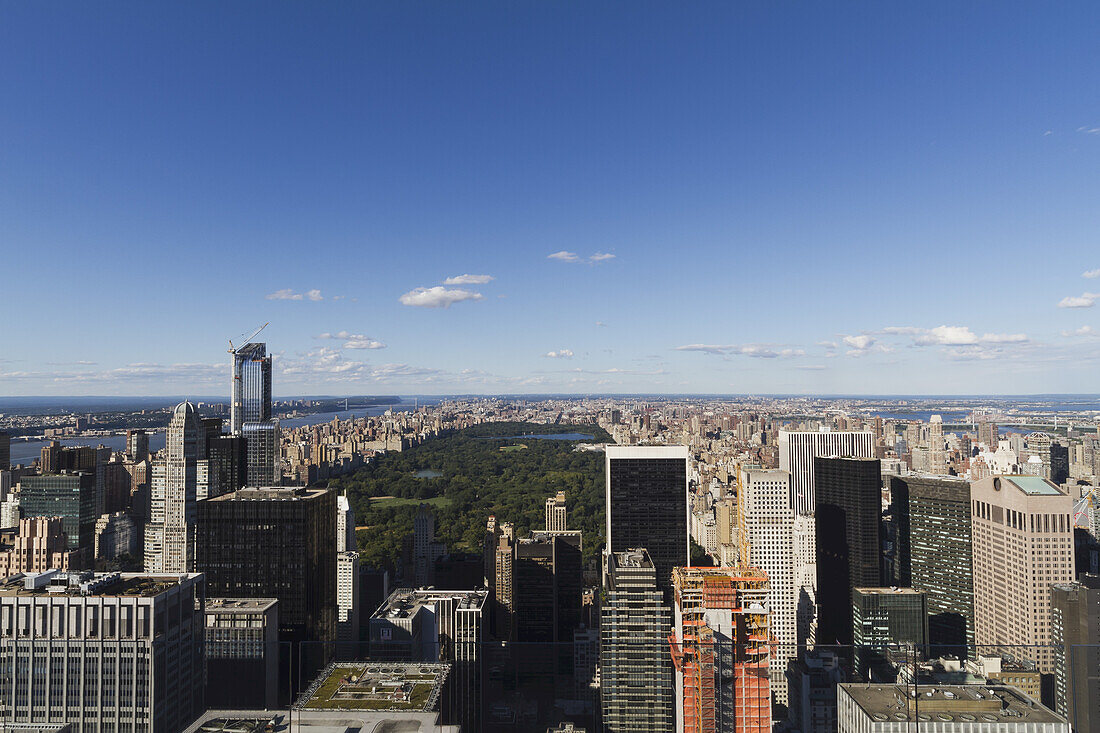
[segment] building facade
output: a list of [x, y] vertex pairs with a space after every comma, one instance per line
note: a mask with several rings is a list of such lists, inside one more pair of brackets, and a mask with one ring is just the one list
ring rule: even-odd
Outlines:
[[203, 614], [205, 599], [201, 575], [175, 575], [64, 573], [50, 572], [9, 577], [0, 587], [0, 699], [5, 705], [6, 725], [69, 724], [75, 732], [128, 731], [135, 733], [174, 733], [181, 730], [204, 711]]
[[1100, 575], [1082, 574], [1077, 582], [1053, 585], [1051, 589], [1051, 634], [1057, 657], [1055, 665], [1055, 706], [1058, 713], [1067, 718], [1077, 733], [1100, 733]]
[[930, 655], [935, 656], [954, 655], [964, 659], [974, 643], [973, 586], [970, 494], [970, 483], [961, 479], [909, 475], [891, 477], [892, 514], [896, 529], [895, 577], [898, 585], [927, 591]]
[[204, 612], [206, 673], [207, 677], [206, 704], [207, 709], [276, 709], [279, 704], [279, 639], [278, 600], [271, 598], [207, 598]]
[[668, 631], [671, 627], [671, 612], [657, 583], [655, 568], [646, 550], [639, 548], [606, 555], [605, 598], [600, 610], [600, 681], [603, 724], [608, 733], [671, 733], [675, 728], [673, 689], [673, 670], [667, 644]]
[[1050, 622], [1051, 585], [1072, 582], [1074, 573], [1073, 500], [1049, 481], [1038, 476], [993, 476], [971, 484], [974, 591], [975, 643], [985, 653], [1002, 653], [1034, 660], [1043, 674], [1054, 674], [1056, 655], [1051, 645]]
[[639, 447], [639, 446], [610, 446], [606, 448], [605, 468], [606, 478], [606, 552], [615, 553], [637, 548], [646, 548], [656, 571], [658, 585], [671, 600], [671, 576], [674, 568], [689, 564], [688, 449], [684, 446]]
[[856, 670], [862, 679], [870, 681], [886, 681], [896, 679], [896, 672], [887, 659], [887, 651], [899, 651], [913, 658], [925, 658], [928, 632], [927, 592], [908, 588], [891, 587], [887, 588], [853, 588], [853, 643]]
[[790, 473], [791, 502], [798, 514], [812, 514], [815, 510], [815, 457], [842, 457], [871, 458], [875, 456], [872, 432], [839, 432], [825, 431], [813, 432], [779, 431], [779, 468]]

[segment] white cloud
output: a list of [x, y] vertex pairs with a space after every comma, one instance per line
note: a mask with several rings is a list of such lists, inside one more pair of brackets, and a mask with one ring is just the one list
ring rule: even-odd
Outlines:
[[1096, 335], [1097, 331], [1089, 325], [1085, 325], [1071, 331], [1062, 331], [1061, 334], [1064, 337], [1072, 337], [1076, 336], [1081, 337], [1090, 337]]
[[998, 344], [1025, 343], [1030, 339], [1024, 334], [1001, 334], [985, 333], [980, 338], [981, 343]]
[[350, 340], [344, 344], [344, 348], [349, 349], [368, 349], [373, 350], [386, 348], [386, 344], [379, 341], [367, 338]]
[[1100, 278], [1100, 269], [1092, 269], [1094, 270], [1089, 270], [1082, 273], [1082, 277], [1089, 279], [1093, 279]]
[[918, 327], [888, 327], [881, 330], [881, 334], [910, 336], [914, 346], [925, 346], [934, 345], [950, 347], [970, 346], [980, 344], [1017, 344], [1029, 342], [1029, 337], [1025, 334], [1018, 333], [1012, 334], [985, 333], [979, 336], [966, 326], [954, 326], [943, 325], [929, 329]]
[[597, 252], [586, 258], [582, 258], [581, 256], [574, 252], [564, 250], [552, 253], [546, 258], [566, 262], [573, 263], [584, 262], [588, 264], [595, 264], [617, 258], [615, 254], [603, 252]]
[[573, 351], [569, 349], [561, 349], [557, 351], [550, 351], [543, 355], [544, 357], [551, 358], [571, 359], [574, 355]]
[[1086, 292], [1079, 296], [1068, 296], [1062, 299], [1058, 304], [1058, 308], [1086, 308], [1093, 307], [1097, 299], [1100, 299], [1100, 294]]
[[766, 344], [744, 344], [740, 345], [734, 344], [723, 345], [703, 344], [691, 344], [674, 347], [678, 351], [694, 351], [719, 355], [741, 355], [756, 358], [791, 358], [805, 355], [805, 350], [794, 348], [779, 348], [774, 345]]
[[941, 325], [917, 335], [914, 342], [921, 345], [968, 345], [978, 343], [978, 337], [966, 326], [951, 326]]
[[416, 288], [400, 296], [399, 301], [406, 306], [437, 308], [439, 307], [448, 308], [455, 303], [470, 300], [482, 300], [483, 296], [479, 293], [462, 289], [448, 289], [442, 286], [437, 286], [429, 288]]
[[1096, 135], [1100, 135], [1100, 127], [1080, 126], [1076, 131], [1086, 134]]
[[875, 338], [865, 334], [851, 336], [844, 336], [842, 340], [844, 344], [852, 348], [863, 352], [875, 343]]
[[598, 321], [594, 324], [598, 327], [607, 327], [607, 323], [600, 321]]
[[307, 299], [314, 302], [324, 300], [320, 289], [312, 289], [303, 294], [296, 292], [292, 289], [286, 288], [276, 291], [265, 296], [269, 300], [280, 300], [301, 301]]
[[495, 279], [492, 276], [483, 274], [478, 275], [472, 274], [465, 274], [446, 278], [443, 282], [444, 285], [452, 286], [457, 285], [479, 285], [486, 284]]
[[576, 253], [563, 250], [551, 254], [546, 257], [549, 259], [553, 259], [566, 262], [575, 262], [580, 259]]

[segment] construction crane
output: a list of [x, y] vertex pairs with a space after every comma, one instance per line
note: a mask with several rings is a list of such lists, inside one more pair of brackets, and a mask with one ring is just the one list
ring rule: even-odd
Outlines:
[[[243, 340], [244, 342], [241, 348], [251, 342], [253, 338], [266, 328], [270, 322], [267, 322], [259, 327]], [[226, 353], [235, 354], [241, 349], [234, 347], [232, 340], [229, 340], [229, 348]]]

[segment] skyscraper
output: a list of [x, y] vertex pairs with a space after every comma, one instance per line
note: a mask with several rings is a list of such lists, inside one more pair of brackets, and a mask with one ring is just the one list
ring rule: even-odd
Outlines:
[[94, 545], [94, 533], [97, 516], [95, 512], [95, 478], [93, 473], [87, 472], [60, 474], [46, 474], [38, 476], [26, 476], [21, 479], [21, 491], [19, 495], [19, 507], [24, 518], [47, 517], [61, 517], [64, 531], [67, 537], [69, 549], [82, 549], [90, 560]]
[[175, 407], [168, 428], [164, 458], [153, 461], [150, 500], [150, 519], [145, 528], [144, 541], [145, 571], [152, 573], [183, 573], [193, 570], [194, 556], [195, 507], [198, 500], [217, 493], [216, 472], [212, 474], [210, 464], [206, 457], [206, 433], [191, 402], [182, 402]]
[[798, 514], [809, 514], [815, 511], [815, 457], [842, 457], [871, 458], [875, 456], [872, 432], [833, 432], [829, 431], [807, 432], [779, 431], [779, 468], [791, 473], [790, 484], [793, 505]]
[[852, 631], [852, 590], [856, 587], [876, 587], [881, 585], [880, 548], [881, 483], [879, 460], [869, 458], [819, 458], [814, 459], [816, 502], [816, 537], [818, 626], [816, 640], [818, 644], [850, 644]]
[[856, 666], [863, 679], [878, 681], [894, 681], [897, 674], [886, 665], [886, 651], [891, 648], [904, 646], [923, 657], [928, 633], [926, 592], [907, 588], [853, 588], [853, 641]]
[[788, 662], [797, 655], [796, 610], [799, 589], [796, 583], [795, 513], [790, 502], [789, 475], [785, 470], [743, 469], [741, 486], [745, 493], [744, 507], [746, 513], [745, 522], [749, 535], [749, 564], [764, 571], [770, 580], [768, 601], [771, 612], [770, 628], [777, 645], [770, 669], [772, 691], [778, 703], [787, 705], [787, 684], [785, 673]]
[[336, 545], [336, 493], [321, 489], [287, 488], [242, 489], [198, 503], [196, 570], [205, 574], [208, 592], [213, 596], [236, 598], [277, 598], [279, 603], [280, 642], [296, 645], [295, 659], [302, 659], [305, 671], [317, 667], [331, 655], [336, 637], [337, 606], [336, 601], [337, 558]]
[[1053, 674], [1056, 661], [1049, 630], [1051, 585], [1073, 582], [1074, 554], [1072, 511], [1074, 501], [1049, 481], [1037, 476], [992, 476], [971, 484], [974, 591], [975, 640], [980, 649], [1001, 647], [1006, 654], [1025, 657], [1035, 662], [1043, 674]]
[[138, 462], [143, 461], [149, 457], [149, 437], [145, 430], [139, 429], [130, 429], [126, 431], [126, 452], [134, 462]]
[[240, 434], [245, 422], [264, 422], [271, 419], [272, 384], [271, 380], [272, 368], [271, 357], [266, 355], [266, 344], [261, 342], [246, 344], [233, 352], [233, 376], [231, 410], [231, 433]]
[[747, 568], [676, 568], [673, 572], [674, 595], [673, 632], [670, 641], [675, 677], [676, 730], [685, 733], [710, 733], [714, 731], [735, 731], [739, 733], [771, 733], [771, 717], [769, 669], [768, 579], [760, 570]]
[[675, 726], [672, 667], [667, 638], [671, 623], [671, 612], [657, 586], [655, 568], [646, 550], [642, 548], [606, 555], [605, 599], [600, 609], [600, 683], [603, 724], [608, 733], [672, 733]]
[[1051, 641], [1057, 655], [1055, 666], [1055, 705], [1057, 712], [1067, 718], [1078, 733], [1100, 733], [1100, 575], [1082, 574], [1078, 582], [1053, 585], [1051, 591]]
[[950, 654], [964, 658], [974, 643], [973, 587], [970, 496], [970, 484], [962, 479], [906, 475], [890, 477], [893, 519], [897, 528], [896, 541], [896, 581], [898, 585], [927, 591], [927, 598], [930, 653], [935, 657]]
[[9, 470], [11, 466], [10, 459], [10, 434], [0, 430], [0, 471], [5, 471]]
[[567, 513], [565, 495], [564, 491], [560, 491], [553, 497], [547, 498], [545, 510], [545, 529], [550, 532], [567, 530]]
[[278, 420], [272, 419], [272, 358], [266, 354], [266, 344], [261, 342], [246, 344], [233, 352], [233, 372], [230, 426], [232, 435], [243, 437], [245, 441], [246, 485], [250, 487], [278, 486], [281, 482], [280, 430]]
[[606, 522], [608, 542], [605, 553], [623, 552], [635, 548], [645, 548], [649, 553], [657, 574], [657, 586], [668, 595], [671, 590], [671, 575], [673, 568], [686, 566], [689, 562], [688, 501], [688, 449], [684, 446], [607, 446], [606, 451]]

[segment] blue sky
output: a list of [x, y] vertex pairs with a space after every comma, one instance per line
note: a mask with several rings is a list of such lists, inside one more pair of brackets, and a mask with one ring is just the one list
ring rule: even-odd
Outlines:
[[264, 335], [275, 354], [277, 394], [601, 392], [1007, 393], [1095, 392], [1100, 336], [1100, 84], [1100, 8], [1094, 3], [532, 3], [7, 3], [0, 7], [0, 394], [216, 394], [227, 390], [226, 342], [270, 320]]

